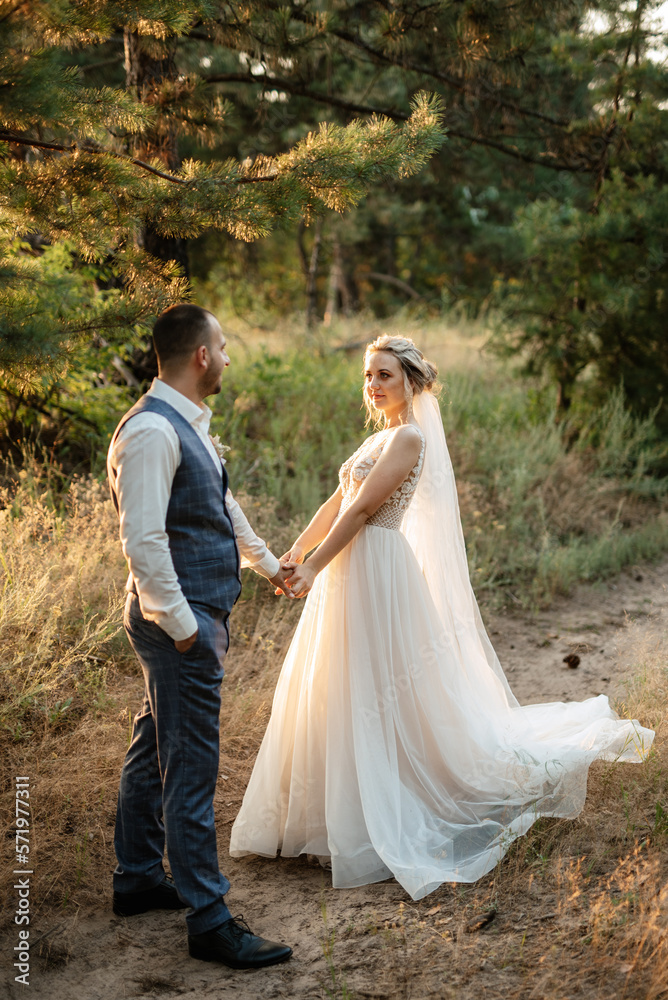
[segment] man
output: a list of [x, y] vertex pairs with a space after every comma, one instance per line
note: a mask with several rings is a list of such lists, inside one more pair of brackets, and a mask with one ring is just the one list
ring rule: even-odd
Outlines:
[[[152, 333], [160, 372], [147, 393], [123, 417], [112, 439], [107, 460], [111, 493], [120, 518], [120, 536], [129, 567], [124, 625], [144, 673], [145, 695], [121, 774], [115, 836], [114, 913], [127, 916], [155, 909], [192, 908], [187, 916], [189, 954], [236, 968], [259, 968], [289, 959], [292, 949], [253, 935], [245, 924], [232, 918], [223, 898], [230, 885], [218, 868], [213, 799], [218, 774], [220, 689], [229, 637], [228, 616], [240, 592], [240, 557], [290, 597], [283, 568], [254, 532], [228, 490], [227, 474], [208, 433], [211, 414], [203, 399], [220, 391], [222, 371], [229, 363], [222, 328], [211, 313], [193, 304], [172, 306], [157, 319]], [[165, 875], [162, 859], [166, 843], [172, 877]]]

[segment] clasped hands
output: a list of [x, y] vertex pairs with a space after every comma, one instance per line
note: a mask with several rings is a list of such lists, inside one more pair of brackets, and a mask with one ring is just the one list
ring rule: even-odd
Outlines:
[[298, 598], [305, 597], [312, 587], [317, 573], [307, 564], [303, 564], [304, 554], [300, 547], [294, 546], [279, 559], [281, 569], [271, 582], [276, 584], [275, 595], [284, 594], [291, 598]]
[[[279, 572], [269, 580], [275, 587], [275, 595], [284, 595], [291, 599], [304, 597], [312, 587], [316, 573], [307, 565], [302, 566], [304, 554], [296, 545], [291, 550], [283, 555], [279, 560], [280, 566]], [[194, 634], [183, 640], [175, 641], [175, 648], [182, 654], [187, 652], [194, 644], [198, 636], [198, 630]]]

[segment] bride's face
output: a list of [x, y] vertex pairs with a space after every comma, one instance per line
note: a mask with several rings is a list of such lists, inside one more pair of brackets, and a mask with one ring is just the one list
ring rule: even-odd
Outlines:
[[397, 358], [391, 353], [386, 351], [377, 351], [366, 355], [365, 362], [365, 393], [373, 406], [384, 413], [388, 418], [403, 411], [407, 405], [405, 384], [401, 365]]

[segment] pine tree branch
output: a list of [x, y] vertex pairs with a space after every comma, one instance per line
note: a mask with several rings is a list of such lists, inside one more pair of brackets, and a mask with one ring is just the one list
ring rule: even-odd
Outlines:
[[258, 84], [265, 83], [287, 91], [295, 96], [299, 96], [343, 110], [363, 114], [376, 114], [399, 121], [407, 121], [410, 115], [397, 111], [391, 111], [383, 108], [360, 104], [342, 99], [332, 95], [319, 94], [289, 80], [284, 78], [265, 75], [250, 75], [246, 73], [220, 73], [202, 77], [203, 82], [211, 84], [216, 83], [238, 82], [250, 84]]
[[[0, 390], [6, 397], [20, 406], [24, 406], [45, 416], [52, 418], [54, 409], [75, 421], [84, 423], [98, 432], [100, 429], [97, 423], [81, 413], [54, 401], [49, 402], [48, 399], [43, 404], [33, 398], [20, 396], [10, 390], [6, 385], [2, 384]], [[52, 409], [47, 409], [48, 405]]]
[[[250, 84], [268, 84], [287, 91], [295, 96], [299, 96], [340, 109], [361, 114], [376, 114], [398, 121], [407, 121], [410, 116], [402, 112], [346, 101], [340, 98], [315, 92], [284, 78], [261, 75], [255, 76], [239, 73], [203, 75], [202, 80], [207, 83], [215, 83], [238, 82]], [[446, 121], [445, 125], [448, 136], [462, 139], [469, 142], [490, 147], [520, 161], [558, 171], [565, 170], [571, 172], [581, 171], [581, 166], [562, 162], [545, 160], [523, 153], [519, 150], [489, 138], [459, 131], [450, 127]]]
[[112, 150], [104, 149], [88, 144], [81, 145], [74, 143], [67, 145], [42, 141], [28, 138], [6, 130], [0, 129], [0, 141], [21, 145], [69, 153], [82, 152], [95, 155], [108, 156], [131, 163], [161, 178], [177, 184], [186, 185], [190, 182], [164, 172], [139, 159]]
[[[166, 173], [136, 158], [110, 150], [100, 148], [90, 144], [82, 144], [72, 143], [68, 145], [27, 138], [0, 128], [0, 142], [5, 142], [69, 153], [81, 152], [101, 156], [108, 156], [137, 166], [155, 175], [172, 183], [190, 187], [196, 191], [198, 185], [196, 180], [189, 180]], [[275, 182], [280, 177], [280, 172], [275, 169], [267, 174], [259, 174], [251, 176], [237, 176], [230, 180], [219, 178], [209, 178], [209, 182], [218, 185], [230, 185], [259, 184]], [[331, 182], [317, 183], [312, 177], [311, 186], [317, 190], [321, 189], [330, 190]], [[404, 120], [409, 118], [405, 115]]]
[[[419, 66], [402, 59], [395, 59], [383, 52], [370, 46], [361, 39], [348, 32], [340, 30], [334, 30], [331, 34], [366, 52], [376, 60], [384, 62], [389, 65], [430, 77], [453, 88], [463, 94], [472, 94], [476, 97], [480, 96], [476, 91], [461, 80], [447, 75], [426, 66]], [[501, 107], [507, 108], [522, 116], [531, 117], [565, 129], [569, 123], [538, 111], [521, 107], [515, 103], [502, 98], [491, 92], [483, 95], [482, 99], [492, 101]]]
[[[135, 165], [161, 178], [180, 185], [196, 187], [196, 183], [164, 172], [139, 159], [111, 150], [103, 149], [87, 144], [81, 145], [74, 143], [67, 145], [36, 140], [18, 136], [11, 132], [0, 129], [0, 141], [63, 152], [80, 152], [103, 156], [109, 156]], [[238, 184], [244, 184], [265, 183], [275, 181], [277, 177], [277, 173], [263, 175], [236, 177], [233, 183]], [[214, 178], [214, 183], [227, 183], [225, 182]]]

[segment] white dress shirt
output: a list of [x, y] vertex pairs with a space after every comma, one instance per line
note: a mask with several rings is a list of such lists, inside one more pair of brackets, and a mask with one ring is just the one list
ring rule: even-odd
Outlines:
[[[166, 516], [174, 477], [181, 460], [181, 449], [178, 434], [169, 420], [156, 412], [144, 411], [137, 414], [123, 426], [109, 450], [108, 473], [115, 489], [119, 505], [121, 543], [130, 571], [126, 589], [131, 590], [134, 580], [143, 617], [158, 624], [176, 641], [187, 638], [197, 631], [196, 619], [180, 587], [171, 556], [166, 529]], [[279, 561], [252, 529], [243, 512], [228, 489], [225, 500], [233, 525], [243, 567], [250, 567], [268, 579], [279, 572]], [[186, 419], [201, 439], [222, 479], [222, 464], [209, 435], [211, 411], [204, 403], [201, 407], [156, 377], [147, 393], [169, 404]]]

